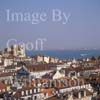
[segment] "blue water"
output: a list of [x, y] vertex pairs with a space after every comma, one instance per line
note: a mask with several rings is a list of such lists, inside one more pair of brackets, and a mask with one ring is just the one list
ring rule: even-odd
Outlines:
[[53, 57], [56, 57], [62, 59], [73, 59], [73, 58], [77, 59], [90, 57], [94, 56], [97, 57], [95, 56], [100, 56], [100, 50], [53, 50], [55, 51], [52, 50], [50, 51], [26, 51], [26, 55], [31, 56], [33, 56], [39, 54], [45, 55]]

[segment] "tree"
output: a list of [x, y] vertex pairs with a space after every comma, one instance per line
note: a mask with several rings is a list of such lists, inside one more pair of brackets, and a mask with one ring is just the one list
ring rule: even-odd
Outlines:
[[2, 55], [2, 50], [0, 50], [0, 55]]
[[91, 61], [95, 61], [96, 59], [93, 55], [91, 58]]

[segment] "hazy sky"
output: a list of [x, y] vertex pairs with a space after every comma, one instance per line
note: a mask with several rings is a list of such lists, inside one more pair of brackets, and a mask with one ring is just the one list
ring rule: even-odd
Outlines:
[[[22, 41], [26, 43], [28, 42], [32, 42], [35, 46], [35, 40], [39, 38], [46, 38], [47, 40], [45, 43], [45, 48], [48, 49], [62, 49], [81, 48], [100, 48], [100, 0], [0, 0], [0, 48], [2, 48], [6, 46], [6, 41], [7, 43], [8, 39], [17, 39], [18, 43]], [[7, 15], [6, 11], [8, 8], [11, 12], [11, 13], [15, 12], [19, 12], [23, 13], [28, 12], [31, 14], [34, 12], [41, 13], [41, 12], [45, 12], [47, 14], [47, 18], [48, 17], [46, 22], [41, 22], [38, 24], [33, 24], [30, 22], [10, 22], [12, 21], [7, 22]], [[67, 14], [66, 15], [70, 14], [70, 16], [67, 23], [66, 24], [62, 24], [62, 22], [54, 22], [51, 20], [52, 14], [52, 10], [55, 10], [53, 9], [58, 9], [63, 12]], [[62, 16], [62, 20], [64, 20], [63, 17], [63, 13]]]

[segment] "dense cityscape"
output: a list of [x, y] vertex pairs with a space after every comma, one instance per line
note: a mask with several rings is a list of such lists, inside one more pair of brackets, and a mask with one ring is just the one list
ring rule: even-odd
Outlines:
[[38, 54], [39, 55], [26, 56], [25, 49], [22, 45], [12, 45], [12, 46], [0, 51], [0, 100], [100, 100], [100, 56], [96, 57], [87, 58], [79, 59], [62, 59], [64, 60], [55, 57], [51, 57], [46, 55]]
[[0, 59], [0, 100], [100, 100], [100, 0], [0, 0]]

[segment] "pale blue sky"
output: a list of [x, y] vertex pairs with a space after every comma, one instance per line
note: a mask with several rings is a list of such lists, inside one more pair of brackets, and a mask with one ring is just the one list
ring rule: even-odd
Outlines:
[[[64, 49], [79, 48], [100, 48], [100, 0], [0, 0], [0, 47], [2, 48], [6, 46], [6, 43], [8, 39], [14, 38], [18, 40], [18, 42], [21, 42], [22, 41], [26, 43], [29, 42], [34, 42], [38, 38], [46, 38], [47, 40], [47, 42], [45, 44], [45, 48], [50, 49], [61, 49], [66, 48]], [[71, 13], [71, 15], [67, 24], [64, 25], [60, 23], [55, 23], [50, 20], [46, 21], [48, 22], [37, 24], [39, 25], [33, 25], [30, 23], [21, 23], [11, 22], [7, 22], [6, 17], [6, 9], [10, 9], [11, 11], [30, 12], [42, 12], [42, 11], [46, 12], [49, 16], [50, 18], [50, 11], [53, 9], [59, 9], [67, 13]]]

